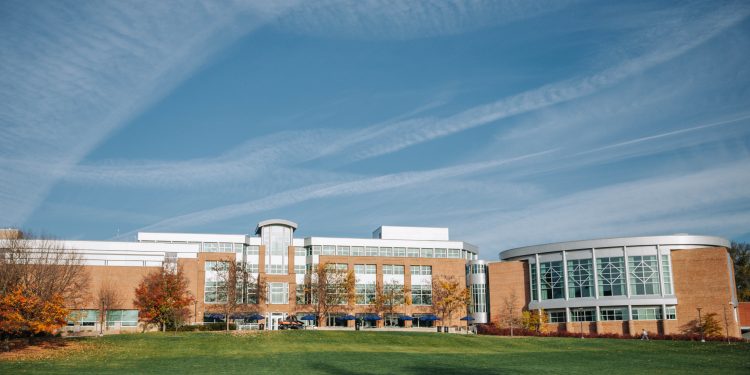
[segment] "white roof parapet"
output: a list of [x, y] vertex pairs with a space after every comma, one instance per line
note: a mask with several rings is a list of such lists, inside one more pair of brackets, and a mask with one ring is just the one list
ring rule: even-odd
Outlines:
[[373, 238], [388, 240], [421, 240], [444, 241], [449, 241], [449, 229], [440, 227], [417, 227], [395, 226], [381, 226], [374, 231], [373, 232]]
[[298, 224], [294, 222], [288, 220], [282, 219], [268, 219], [258, 223], [255, 230], [255, 234], [260, 234], [260, 228], [271, 225], [281, 225], [290, 227], [294, 230], [298, 229]]
[[137, 241], [173, 241], [196, 242], [221, 242], [242, 243], [246, 243], [246, 235], [242, 234], [216, 234], [194, 233], [171, 233], [165, 232], [161, 233], [157, 232], [138, 232]]
[[675, 235], [630, 237], [609, 238], [586, 240], [562, 242], [529, 246], [504, 250], [499, 253], [500, 259], [505, 260], [522, 256], [552, 252], [598, 248], [620, 247], [624, 246], [673, 245], [690, 245], [714, 247], [731, 247], [730, 241], [720, 237], [696, 235], [679, 234]]

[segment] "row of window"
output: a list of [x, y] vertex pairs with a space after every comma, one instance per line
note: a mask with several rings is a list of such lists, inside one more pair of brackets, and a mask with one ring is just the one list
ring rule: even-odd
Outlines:
[[[126, 310], [119, 309], [115, 310], [108, 310], [106, 313], [106, 320], [107, 326], [114, 326], [118, 325], [123, 326], [137, 326], [138, 320], [138, 310]], [[67, 319], [67, 325], [70, 326], [78, 325], [83, 326], [95, 326], [99, 321], [100, 312], [97, 310], [72, 310]]]
[[[594, 283], [597, 282], [600, 297], [607, 296], [621, 296], [627, 294], [627, 278], [630, 282], [629, 286], [631, 295], [659, 295], [661, 291], [659, 283], [659, 261], [657, 256], [629, 256], [626, 270], [624, 257], [604, 257], [596, 259], [596, 267], [594, 267], [592, 259], [567, 260], [567, 298], [574, 298], [594, 297], [595, 291]], [[537, 268], [534, 264], [530, 265], [532, 300], [544, 300], [565, 298], [565, 279], [562, 260], [561, 261], [541, 262], [539, 266], [540, 296], [537, 296]], [[664, 294], [673, 294], [669, 255], [662, 255], [662, 275]]]
[[471, 265], [467, 265], [466, 268], [466, 273], [469, 274], [485, 274], [487, 271], [487, 266], [483, 264], [473, 264]]
[[[416, 248], [394, 247], [353, 246], [316, 245], [307, 248], [307, 255], [351, 256], [370, 256], [393, 257], [414, 257], [431, 258], [476, 259], [476, 254], [459, 249], [435, 248]], [[295, 249], [295, 255], [304, 255], [297, 253], [297, 249]]]
[[[628, 307], [599, 307], [599, 321], [606, 321], [648, 320], [659, 320], [663, 319], [676, 320], [676, 306], [666, 306], [663, 312], [661, 306], [649, 306], [631, 307], [632, 314], [628, 314]], [[570, 308], [570, 322], [591, 322], [596, 321], [596, 308]], [[568, 321], [565, 310], [547, 310], [549, 323], [563, 323]]]

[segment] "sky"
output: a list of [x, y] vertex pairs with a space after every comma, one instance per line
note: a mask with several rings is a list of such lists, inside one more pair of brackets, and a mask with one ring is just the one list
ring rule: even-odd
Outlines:
[[480, 258], [494, 260], [501, 249], [552, 242], [608, 237], [684, 233], [712, 235], [750, 242], [750, 39], [750, 3], [743, 1], [396, 1], [27, 1], [5, 0], [0, 5], [0, 227], [18, 227], [64, 239], [133, 240], [138, 231], [252, 234], [258, 221], [280, 217], [300, 224], [296, 236], [368, 237], [380, 225], [449, 227], [452, 238], [480, 246]]

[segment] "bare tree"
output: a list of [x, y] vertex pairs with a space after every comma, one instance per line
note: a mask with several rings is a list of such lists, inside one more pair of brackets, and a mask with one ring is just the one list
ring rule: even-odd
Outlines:
[[225, 261], [223, 262], [217, 262], [212, 270], [215, 272], [215, 279], [217, 287], [217, 307], [225, 317], [226, 323], [226, 330], [229, 331], [229, 320], [239, 312], [249, 310], [249, 305], [255, 305], [259, 307], [263, 305], [267, 305], [267, 284], [264, 278], [254, 276], [247, 268], [243, 262], [231, 261]]
[[119, 308], [122, 301], [117, 289], [113, 286], [111, 282], [107, 281], [100, 286], [97, 294], [96, 301], [99, 314], [100, 334], [103, 334], [104, 330], [108, 328], [106, 326], [107, 322], [107, 315], [110, 310]]
[[322, 326], [325, 318], [331, 313], [338, 311], [346, 311], [356, 298], [354, 270], [343, 270], [335, 268], [329, 263], [322, 263], [313, 268], [312, 273], [305, 275], [305, 292], [309, 299], [310, 305], [318, 320], [318, 325]]
[[373, 310], [377, 313], [386, 313], [390, 315], [394, 315], [398, 306], [404, 305], [406, 302], [406, 293], [404, 285], [392, 279], [391, 281], [383, 284], [376, 284], [376, 293], [375, 300], [373, 304]]
[[510, 335], [513, 336], [514, 334], [514, 327], [520, 323], [520, 318], [518, 314], [519, 303], [518, 302], [518, 296], [515, 290], [508, 295], [503, 298], [502, 312], [500, 316], [503, 323], [510, 328]]
[[81, 255], [73, 249], [66, 249], [62, 242], [49, 239], [37, 238], [23, 232], [18, 231], [10, 235], [6, 231], [0, 239], [0, 296], [20, 287], [44, 300], [49, 300], [57, 294], [63, 298], [67, 307], [79, 307], [87, 296], [90, 277], [86, 269]]

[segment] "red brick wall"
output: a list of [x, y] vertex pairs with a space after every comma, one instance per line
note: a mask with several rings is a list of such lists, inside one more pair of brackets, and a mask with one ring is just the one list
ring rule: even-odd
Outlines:
[[487, 272], [489, 277], [488, 284], [489, 292], [488, 310], [490, 317], [490, 322], [500, 324], [502, 319], [507, 315], [505, 308], [505, 301], [511, 298], [514, 293], [517, 300], [517, 313], [519, 318], [521, 315], [521, 310], [527, 306], [531, 298], [530, 293], [528, 263], [525, 261], [505, 261], [499, 262], [489, 263]]

